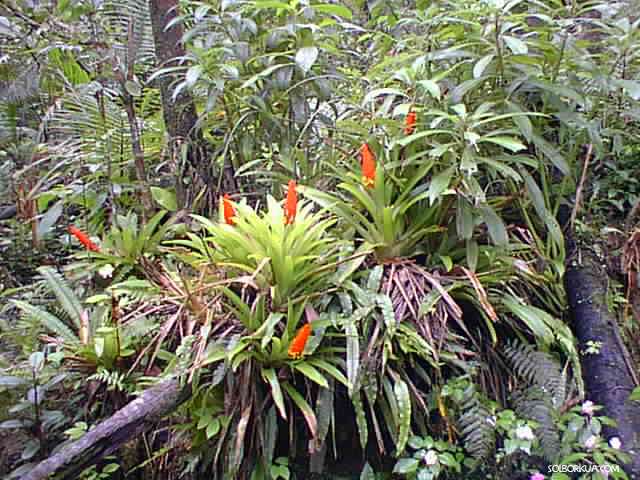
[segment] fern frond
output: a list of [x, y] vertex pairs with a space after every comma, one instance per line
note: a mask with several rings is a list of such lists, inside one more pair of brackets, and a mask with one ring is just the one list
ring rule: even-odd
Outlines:
[[66, 279], [54, 269], [50, 267], [41, 267], [37, 270], [43, 277], [49, 287], [56, 297], [59, 303], [78, 330], [81, 326], [82, 307], [78, 298], [69, 286]]
[[565, 401], [567, 396], [567, 379], [566, 374], [557, 360], [548, 353], [536, 350], [533, 346], [516, 342], [507, 345], [504, 350], [505, 356], [514, 369], [517, 376], [526, 381], [530, 384], [539, 387], [548, 397], [555, 408], [560, 408]]
[[12, 300], [13, 304], [22, 311], [43, 325], [48, 330], [63, 338], [64, 341], [72, 344], [79, 343], [79, 339], [71, 329], [58, 318], [48, 312], [30, 304], [29, 303], [17, 300]]
[[536, 434], [539, 439], [545, 458], [550, 461], [556, 460], [561, 447], [560, 440], [560, 433], [557, 427], [557, 416], [560, 408], [567, 399], [567, 379], [566, 374], [557, 360], [548, 353], [539, 351], [531, 345], [514, 342], [507, 345], [504, 350], [505, 356], [514, 369], [516, 375], [527, 383], [522, 388], [514, 393], [512, 399], [516, 413], [520, 416], [537, 422]]
[[465, 390], [461, 408], [464, 412], [459, 418], [457, 423], [464, 442], [464, 448], [478, 461], [487, 458], [494, 450], [496, 438], [494, 425], [490, 421], [492, 415], [488, 408], [483, 404], [481, 394], [476, 390], [475, 386], [472, 382]]
[[534, 420], [538, 425], [534, 431], [539, 440], [544, 455], [547, 460], [551, 462], [556, 460], [561, 447], [560, 438], [560, 433], [557, 427], [557, 414], [558, 410], [554, 407], [547, 394], [540, 387], [532, 386], [521, 392], [514, 394], [513, 399], [514, 407], [516, 414], [520, 417]]

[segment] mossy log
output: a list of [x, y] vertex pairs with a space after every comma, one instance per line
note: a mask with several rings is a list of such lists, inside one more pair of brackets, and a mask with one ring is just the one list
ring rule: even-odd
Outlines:
[[581, 362], [588, 399], [604, 407], [603, 414], [617, 422], [617, 428], [606, 427], [602, 430], [606, 439], [617, 435], [622, 443], [622, 448], [631, 455], [632, 461], [624, 468], [631, 479], [640, 479], [640, 402], [629, 401], [629, 396], [635, 385], [627, 352], [618, 332], [617, 322], [615, 314], [609, 311], [607, 303], [608, 278], [605, 270], [594, 253], [585, 249], [579, 251], [569, 238], [570, 255], [565, 276], [565, 285], [568, 298], [573, 329], [582, 352], [592, 341], [599, 347], [597, 353], [582, 353]]
[[103, 457], [112, 453], [129, 440], [151, 429], [165, 416], [173, 411], [188, 398], [190, 387], [182, 388], [177, 380], [167, 380], [143, 392], [141, 396], [134, 400], [89, 431], [79, 439], [69, 444], [38, 464], [30, 471], [21, 477], [21, 480], [44, 480], [52, 478], [62, 480], [78, 478], [80, 472], [99, 461]]

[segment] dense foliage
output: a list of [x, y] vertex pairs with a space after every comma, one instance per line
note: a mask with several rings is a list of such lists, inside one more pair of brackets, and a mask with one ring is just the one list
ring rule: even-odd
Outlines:
[[[576, 193], [590, 204], [570, 221], [620, 215], [640, 204], [636, 161], [640, 131], [640, 11], [630, 2], [489, 0], [311, 2], [307, 0], [183, 1], [164, 31], [181, 28], [185, 54], [170, 63], [160, 61], [149, 10], [156, 0], [61, 0], [54, 2], [11, 0], [0, 8], [0, 198], [15, 201], [17, 212], [0, 241], [1, 343], [2, 428], [20, 432], [20, 449], [11, 461], [15, 479], [63, 441], [72, 441], [152, 385], [175, 376], [190, 390], [189, 399], [157, 429], [82, 475], [88, 479], [106, 479], [134, 471], [146, 478], [309, 478], [310, 473], [375, 478], [544, 478], [551, 464], [616, 465], [628, 460], [618, 444], [602, 434], [602, 424], [612, 423], [585, 400], [579, 349], [568, 325], [563, 284], [566, 250], [558, 215]], [[167, 112], [191, 101], [199, 114], [188, 138], [170, 138]], [[590, 163], [603, 172], [592, 184], [584, 179]], [[170, 96], [161, 96], [162, 81], [170, 85]], [[605, 478], [595, 471], [579, 478]], [[558, 471], [548, 478], [571, 478]]]

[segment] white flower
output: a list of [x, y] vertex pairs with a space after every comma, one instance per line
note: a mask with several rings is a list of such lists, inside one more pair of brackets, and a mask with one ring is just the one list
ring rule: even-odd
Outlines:
[[588, 449], [593, 449], [596, 445], [598, 441], [599, 440], [597, 436], [593, 435], [590, 435], [585, 442], [585, 447]]
[[621, 448], [621, 441], [619, 437], [613, 437], [609, 439], [609, 444], [611, 447], [612, 448], [618, 450]]
[[591, 416], [595, 413], [594, 404], [592, 401], [586, 400], [582, 405], [581, 409], [581, 413], [585, 415]]
[[531, 428], [527, 425], [523, 426], [519, 426], [515, 431], [515, 436], [520, 440], [534, 440], [534, 434]]
[[429, 466], [433, 466], [437, 464], [438, 463], [438, 459], [437, 452], [433, 450], [429, 450], [424, 456], [423, 459], [426, 465]]

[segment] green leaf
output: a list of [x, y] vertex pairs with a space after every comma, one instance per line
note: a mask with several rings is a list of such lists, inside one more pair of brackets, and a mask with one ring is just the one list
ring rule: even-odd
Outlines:
[[522, 169], [521, 171], [524, 178], [527, 191], [538, 216], [543, 220], [552, 239], [560, 249], [564, 253], [564, 237], [560, 226], [555, 217], [551, 214], [547, 208], [543, 194], [538, 185], [530, 174], [526, 170]]
[[140, 85], [136, 82], [129, 80], [127, 80], [124, 85], [125, 89], [131, 96], [135, 97], [139, 97], [142, 93], [142, 89]]
[[475, 239], [471, 239], [466, 241], [466, 254], [467, 264], [471, 272], [475, 272], [477, 266], [479, 249], [477, 243]]
[[475, 65], [473, 69], [473, 77], [477, 79], [483, 75], [484, 71], [489, 64], [493, 59], [495, 55], [494, 54], [490, 54], [481, 58]]
[[307, 377], [316, 383], [324, 388], [328, 388], [328, 384], [326, 379], [316, 368], [309, 364], [303, 361], [304, 362], [296, 362], [293, 364], [295, 369], [301, 372]]
[[289, 11], [295, 11], [293, 7], [287, 3], [274, 0], [255, 0], [254, 5], [256, 8], [265, 9], [273, 8], [286, 10]]
[[285, 420], [287, 419], [286, 411], [284, 403], [284, 399], [282, 393], [281, 388], [274, 369], [272, 367], [267, 369], [262, 369], [262, 375], [268, 382], [270, 386], [274, 402], [279, 412], [281, 417]]
[[541, 151], [543, 155], [549, 159], [553, 164], [557, 168], [565, 175], [570, 175], [571, 171], [569, 164], [563, 156], [559, 153], [557, 149], [544, 139], [536, 134], [532, 134], [532, 139], [537, 149]]
[[344, 375], [337, 367], [325, 360], [309, 358], [306, 362], [320, 369], [325, 371], [334, 378], [344, 385], [344, 386], [349, 387], [349, 381]]
[[438, 457], [439, 461], [444, 465], [455, 467], [459, 465], [459, 464], [451, 453], [445, 452], [438, 455]]
[[487, 142], [496, 144], [501, 146], [515, 153], [522, 150], [526, 149], [526, 146], [516, 139], [512, 137], [500, 136], [484, 136], [477, 142], [480, 143]]
[[203, 71], [203, 65], [194, 65], [188, 69], [185, 78], [187, 86], [191, 87], [195, 84], [201, 75]]
[[419, 465], [419, 460], [414, 458], [403, 458], [398, 461], [394, 467], [393, 472], [394, 473], [406, 475], [412, 474], [416, 472]]
[[526, 55], [528, 52], [528, 48], [527, 44], [523, 41], [517, 38], [505, 35], [503, 35], [502, 38], [506, 44], [509, 49], [511, 50], [514, 55]]
[[359, 346], [359, 336], [354, 322], [350, 319], [345, 325], [346, 343], [347, 350], [346, 354], [347, 362], [347, 376], [349, 383], [349, 396], [353, 396], [356, 383], [359, 372], [359, 359], [360, 355]]
[[640, 82], [636, 80], [619, 79], [617, 82], [620, 86], [622, 86], [629, 96], [634, 100], [640, 100]]
[[318, 57], [319, 53], [319, 49], [314, 46], [309, 47], [304, 47], [298, 50], [295, 57], [295, 61], [298, 67], [302, 69], [304, 73], [307, 73], [312, 67], [315, 63]]
[[554, 323], [547, 318], [551, 315], [535, 307], [523, 304], [516, 298], [510, 295], [503, 296], [503, 304], [513, 313], [524, 322], [527, 327], [533, 332], [535, 336], [547, 344], [551, 344], [554, 340], [553, 332], [549, 326], [549, 323]]
[[352, 396], [352, 403], [355, 411], [356, 417], [356, 423], [358, 427], [359, 437], [361, 447], [363, 451], [366, 451], [366, 447], [368, 440], [368, 426], [362, 398], [362, 393], [359, 391]]
[[151, 192], [154, 200], [164, 209], [170, 211], [177, 211], [177, 201], [175, 192], [171, 190], [158, 187], [150, 187]]
[[22, 420], [6, 420], [0, 423], [0, 429], [10, 429], [22, 428], [26, 427]]
[[49, 233], [61, 215], [63, 211], [63, 204], [61, 201], [55, 203], [52, 207], [48, 209], [46, 213], [42, 216], [38, 222], [37, 227], [37, 233], [39, 237], [43, 237]]
[[317, 4], [312, 6], [313, 9], [319, 12], [338, 16], [350, 20], [352, 19], [353, 15], [350, 9], [342, 5], [336, 4]]
[[378, 88], [373, 90], [372, 90], [366, 94], [362, 102], [363, 106], [374, 100], [380, 96], [393, 96], [406, 97], [406, 94], [402, 91], [398, 89], [392, 88]]
[[637, 401], [640, 402], [640, 387], [636, 387], [632, 392], [629, 397], [629, 400], [633, 401]]
[[216, 435], [220, 430], [220, 421], [218, 418], [214, 418], [208, 425], [206, 429], [206, 435], [207, 439], [209, 439]]
[[370, 464], [366, 461], [365, 465], [362, 470], [360, 475], [359, 480], [376, 480], [376, 475], [373, 469]]
[[482, 205], [479, 209], [488, 228], [489, 235], [494, 243], [499, 246], [506, 246], [508, 243], [508, 236], [506, 228], [502, 220], [489, 205]]
[[432, 180], [428, 190], [428, 195], [430, 204], [433, 204], [436, 199], [447, 189], [452, 179], [453, 175], [455, 171], [455, 166], [451, 166], [434, 177]]
[[11, 388], [29, 383], [24, 379], [19, 377], [11, 376], [0, 376], [0, 387]]
[[441, 94], [439, 85], [435, 81], [431, 80], [421, 80], [417, 82], [417, 85], [425, 89], [432, 97], [436, 99], [440, 99]]
[[396, 456], [399, 456], [404, 450], [409, 437], [411, 418], [411, 403], [409, 391], [407, 384], [401, 379], [397, 378], [394, 385], [394, 395], [396, 399], [398, 407], [398, 423], [399, 429], [396, 446]]
[[300, 393], [296, 391], [294, 387], [288, 383], [283, 383], [283, 387], [296, 405], [297, 405], [304, 417], [308, 426], [312, 437], [315, 437], [317, 432], [317, 420], [315, 414], [313, 410]]

